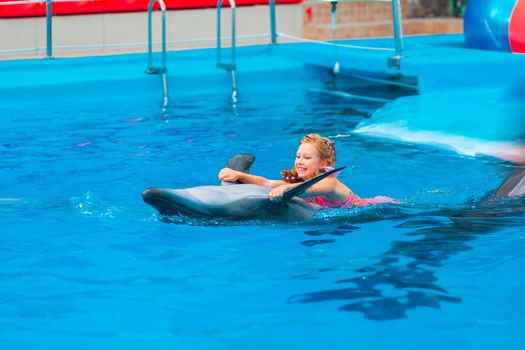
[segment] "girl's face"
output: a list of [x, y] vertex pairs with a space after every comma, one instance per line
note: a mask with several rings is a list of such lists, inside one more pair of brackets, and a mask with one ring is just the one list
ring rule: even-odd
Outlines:
[[299, 177], [305, 180], [312, 178], [319, 174], [321, 169], [325, 166], [325, 160], [322, 160], [318, 151], [314, 144], [310, 143], [302, 143], [299, 147], [297, 151], [295, 162], [295, 169], [297, 172]]

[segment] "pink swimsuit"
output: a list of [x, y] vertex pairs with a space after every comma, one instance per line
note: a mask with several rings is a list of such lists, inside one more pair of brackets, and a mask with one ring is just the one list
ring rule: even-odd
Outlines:
[[357, 207], [377, 204], [388, 203], [397, 203], [394, 199], [388, 197], [382, 196], [378, 196], [371, 198], [360, 198], [352, 193], [346, 200], [342, 201], [337, 201], [333, 202], [321, 196], [304, 198], [307, 202], [319, 205], [319, 206], [327, 208], [348, 208], [353, 206]]
[[[310, 203], [319, 205], [319, 206], [327, 208], [344, 208], [357, 207], [377, 204], [388, 203], [397, 203], [394, 199], [384, 196], [378, 196], [371, 198], [360, 198], [352, 192], [346, 200], [342, 201], [337, 201], [333, 202], [321, 196], [304, 198], [304, 200]], [[332, 167], [325, 167], [325, 171], [329, 171], [335, 169]], [[337, 177], [339, 172], [331, 175]]]

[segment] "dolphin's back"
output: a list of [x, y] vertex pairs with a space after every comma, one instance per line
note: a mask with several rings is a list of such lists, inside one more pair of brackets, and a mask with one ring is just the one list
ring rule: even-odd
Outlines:
[[143, 193], [144, 201], [157, 209], [163, 215], [185, 215], [190, 217], [221, 218], [232, 220], [265, 219], [301, 220], [313, 218], [314, 213], [313, 207], [298, 197], [283, 203], [274, 203], [269, 200], [268, 195], [270, 188], [251, 184], [237, 184], [228, 186], [201, 186], [184, 189], [154, 188], [147, 189]]

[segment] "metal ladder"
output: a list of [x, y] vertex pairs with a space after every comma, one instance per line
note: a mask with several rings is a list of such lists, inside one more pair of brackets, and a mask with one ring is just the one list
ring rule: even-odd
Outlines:
[[[148, 7], [148, 65], [146, 73], [151, 74], [162, 74], [163, 98], [163, 108], [166, 108], [168, 104], [168, 88], [167, 79], [166, 56], [166, 6], [164, 0], [150, 0]], [[153, 66], [152, 59], [152, 8], [157, 1], [159, 3], [162, 14], [162, 65], [158, 67]]]
[[233, 103], [237, 103], [237, 93], [236, 70], [235, 56], [236, 46], [236, 20], [235, 22], [236, 7], [235, 0], [229, 0], [230, 5], [231, 9], [232, 33], [231, 58], [231, 63], [223, 63], [221, 60], [221, 11], [222, 5], [224, 0], [218, 0], [217, 5], [217, 62], [216, 64], [218, 68], [222, 68], [231, 73], [232, 83], [232, 93], [231, 98]]
[[[222, 62], [221, 55], [221, 10], [224, 0], [218, 0], [216, 8], [217, 8], [217, 59], [216, 66], [229, 72], [230, 72], [232, 81], [232, 92], [231, 99], [234, 104], [237, 102], [237, 98], [236, 59], [236, 5], [235, 0], [229, 0], [231, 11], [232, 33], [231, 38], [232, 42], [231, 49], [231, 59], [230, 63]], [[275, 0], [269, 0], [270, 18], [270, 36], [271, 44], [277, 44], [276, 20]]]

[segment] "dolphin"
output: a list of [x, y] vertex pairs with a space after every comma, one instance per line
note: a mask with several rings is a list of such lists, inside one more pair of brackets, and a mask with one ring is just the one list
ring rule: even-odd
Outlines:
[[[183, 215], [196, 218], [214, 218], [230, 220], [249, 220], [254, 219], [295, 221], [312, 219], [316, 211], [315, 207], [298, 196], [306, 191], [310, 186], [335, 173], [344, 169], [343, 167], [326, 172], [299, 185], [285, 192], [281, 201], [277, 203], [269, 200], [268, 194], [272, 188], [250, 184], [225, 183], [221, 186], [201, 186], [184, 189], [156, 188], [146, 189], [142, 194], [143, 200], [164, 215]], [[247, 171], [254, 159], [245, 157], [250, 155], [235, 155], [227, 164], [236, 170]], [[238, 160], [232, 161], [235, 157]]]
[[[227, 161], [226, 167], [231, 169], [236, 170], [243, 172], [248, 173], [251, 166], [255, 160], [255, 156], [250, 154], [242, 153], [238, 153], [240, 154], [236, 154]], [[224, 182], [224, 181], [220, 184], [225, 185], [234, 184], [231, 182]], [[238, 181], [234, 183], [240, 184], [242, 182]]]
[[494, 194], [492, 198], [513, 197], [520, 196], [525, 194], [525, 168], [519, 168], [504, 181], [498, 188]]

